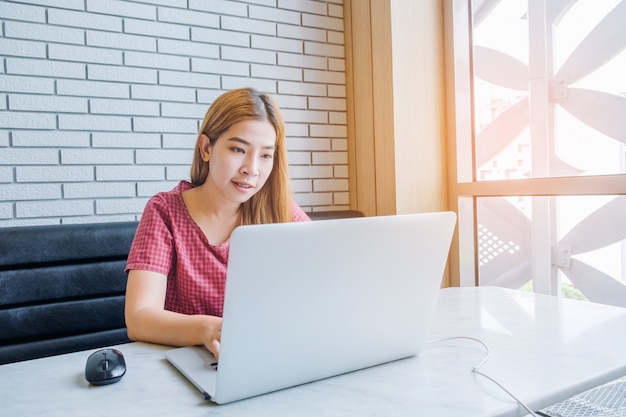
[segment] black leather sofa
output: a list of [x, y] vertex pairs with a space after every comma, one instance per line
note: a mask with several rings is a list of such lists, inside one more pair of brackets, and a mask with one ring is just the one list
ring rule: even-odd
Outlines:
[[[0, 364], [8, 363], [129, 342], [124, 321], [124, 309], [126, 278], [124, 269], [128, 252], [137, 226], [136, 222], [61, 225], [0, 228]], [[308, 213], [313, 220], [364, 216], [359, 211], [332, 211]]]

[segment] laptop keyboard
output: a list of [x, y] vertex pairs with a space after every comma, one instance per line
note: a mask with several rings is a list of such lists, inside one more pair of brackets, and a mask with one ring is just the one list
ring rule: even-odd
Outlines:
[[620, 380], [619, 382], [615, 382], [595, 388], [546, 408], [542, 410], [539, 415], [543, 415], [549, 417], [626, 417], [626, 381]]

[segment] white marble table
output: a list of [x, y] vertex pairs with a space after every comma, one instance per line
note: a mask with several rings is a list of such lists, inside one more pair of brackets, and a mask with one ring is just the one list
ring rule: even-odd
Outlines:
[[[427, 344], [419, 356], [233, 403], [218, 406], [205, 402], [199, 392], [164, 359], [164, 352], [168, 347], [139, 343], [117, 346], [126, 356], [128, 371], [121, 381], [113, 385], [97, 387], [89, 386], [83, 376], [85, 360], [92, 351], [88, 351], [0, 366], [0, 414], [8, 416], [163, 416], [313, 416], [317, 417], [332, 416], [455, 416], [523, 416], [527, 413], [496, 385], [471, 371], [485, 356], [485, 348], [479, 343], [466, 338]], [[474, 288], [448, 288], [440, 291], [430, 340], [461, 336], [478, 338], [491, 349], [491, 357], [482, 369], [535, 410], [626, 374], [626, 309], [488, 287]]]

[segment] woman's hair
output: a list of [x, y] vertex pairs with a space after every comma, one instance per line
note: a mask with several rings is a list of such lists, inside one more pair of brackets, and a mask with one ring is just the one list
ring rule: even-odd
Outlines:
[[215, 143], [217, 138], [234, 124], [246, 120], [254, 120], [267, 121], [272, 124], [276, 132], [275, 154], [273, 160], [273, 168], [264, 186], [251, 198], [242, 204], [240, 210], [240, 225], [251, 224], [275, 223], [292, 221], [291, 198], [289, 183], [286, 146], [285, 142], [284, 123], [280, 110], [270, 96], [251, 88], [242, 88], [229, 91], [218, 97], [209, 108], [202, 123], [196, 143], [191, 169], [191, 183], [195, 186], [201, 185], [206, 181], [209, 171], [209, 162], [203, 160], [200, 150], [201, 144], [200, 136], [204, 134], [208, 136], [212, 147]]

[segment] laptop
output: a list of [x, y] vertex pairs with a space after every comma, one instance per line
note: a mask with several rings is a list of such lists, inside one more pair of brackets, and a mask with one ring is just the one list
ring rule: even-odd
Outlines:
[[339, 219], [308, 222], [242, 226], [235, 229], [231, 236], [224, 305], [219, 365], [207, 348], [197, 346], [176, 348], [166, 352], [166, 359], [196, 386], [207, 400], [222, 404], [263, 394], [416, 355], [426, 342], [438, 292], [440, 288], [457, 216], [452, 212], [414, 214]]

